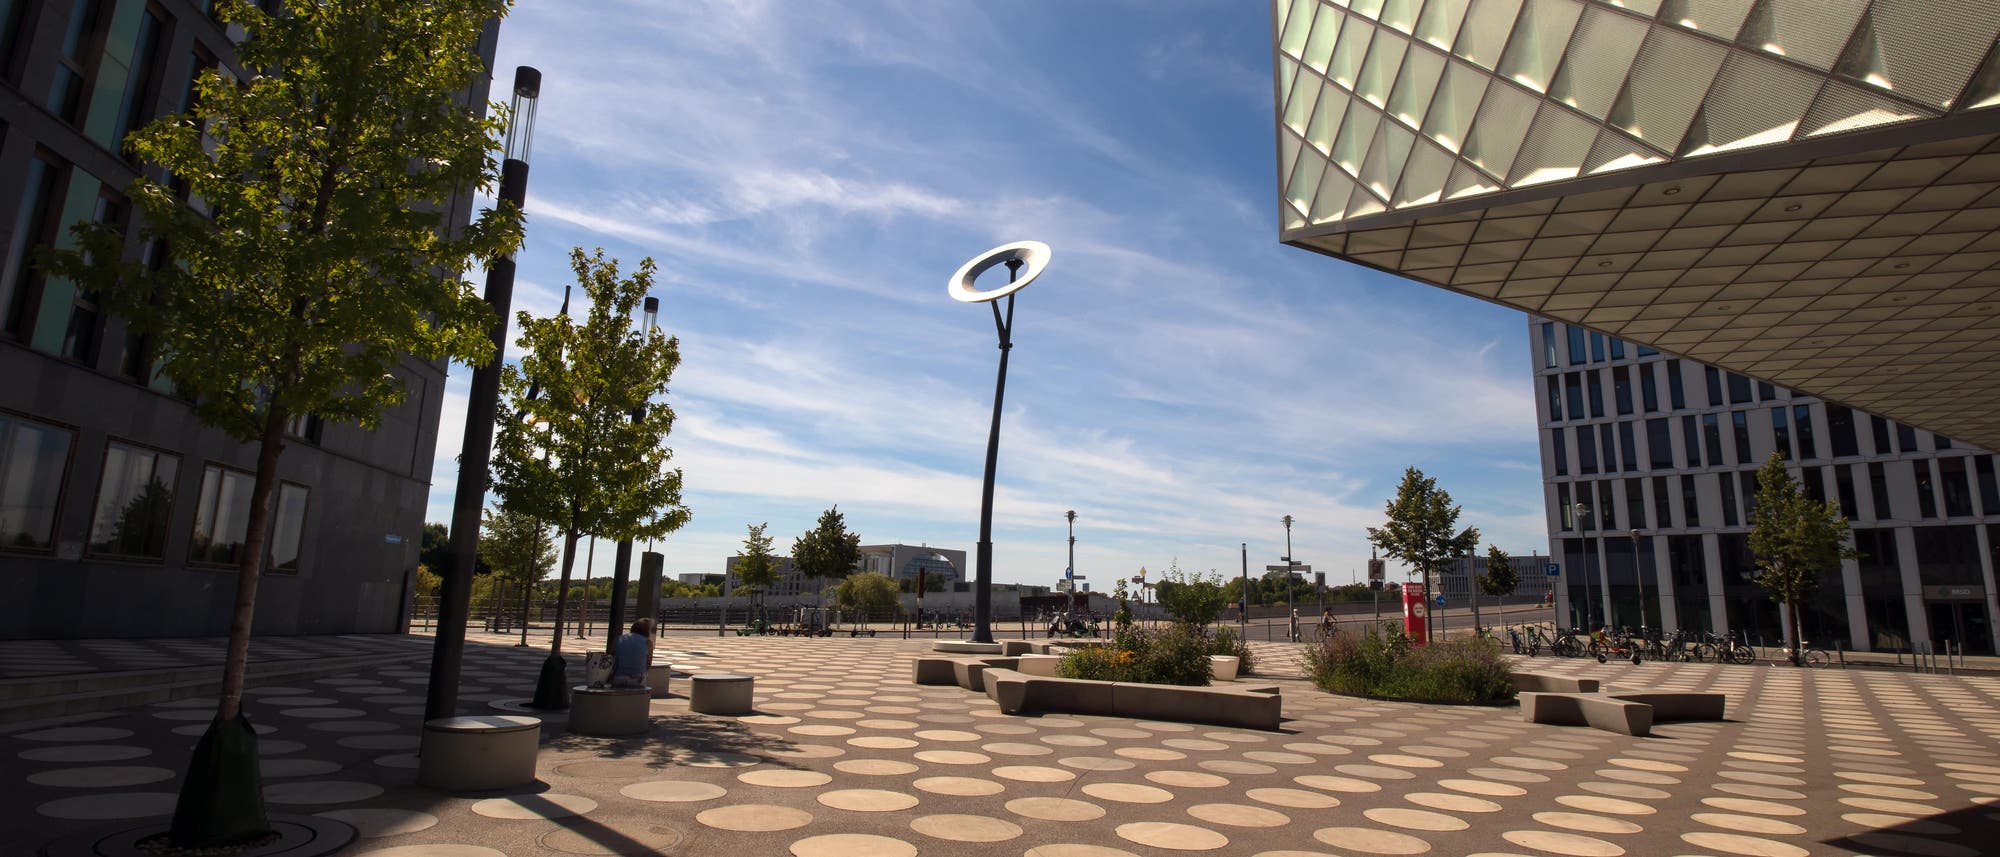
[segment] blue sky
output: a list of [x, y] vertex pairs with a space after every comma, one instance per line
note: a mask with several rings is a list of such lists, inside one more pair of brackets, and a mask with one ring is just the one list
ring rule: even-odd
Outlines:
[[[1294, 515], [1294, 554], [1344, 583], [1369, 555], [1365, 539], [1407, 465], [1437, 476], [1491, 541], [1512, 552], [1545, 551], [1525, 319], [1522, 314], [1278, 244], [1268, 10], [1249, 3], [1175, 2], [643, 2], [522, 0], [502, 28], [495, 93], [504, 92], [518, 63], [544, 71], [515, 307], [546, 316], [560, 303], [570, 246], [601, 247], [627, 264], [655, 257], [663, 327], [681, 339], [683, 361], [667, 399], [679, 417], [671, 439], [693, 521], [659, 546], [670, 573], [719, 571], [751, 523], [767, 521], [781, 551], [836, 502], [865, 543], [924, 543], [973, 551], [997, 349], [990, 313], [949, 299], [944, 283], [965, 260], [1009, 240], [1040, 239], [1054, 248], [1050, 269], [1019, 297], [1002, 435], [995, 532], [995, 580], [1051, 583], [1065, 567], [1065, 509], [1077, 510], [1077, 571], [1103, 586], [1142, 567], [1236, 572], [1244, 541], [1255, 570], [1284, 553], [1283, 515]], [[428, 520], [449, 520], [468, 372], [452, 369]]]

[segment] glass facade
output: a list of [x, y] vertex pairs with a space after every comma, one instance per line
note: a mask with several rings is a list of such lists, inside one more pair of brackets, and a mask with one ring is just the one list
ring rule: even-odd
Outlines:
[[107, 444], [103, 471], [100, 479], [89, 545], [92, 554], [119, 558], [157, 560], [164, 559], [168, 528], [171, 521], [179, 457], [147, 448], [114, 440]]
[[59, 500], [62, 494], [74, 435], [66, 429], [0, 412], [0, 550], [46, 551], [53, 548]]

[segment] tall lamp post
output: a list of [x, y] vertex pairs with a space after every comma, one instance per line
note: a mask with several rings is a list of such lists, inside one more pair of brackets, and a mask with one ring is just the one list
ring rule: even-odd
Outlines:
[[[1070, 611], [1074, 613], [1074, 592], [1073, 583], [1075, 538], [1074, 533], [1074, 522], [1077, 516], [1075, 510], [1069, 510], [1064, 513], [1068, 527], [1068, 558], [1066, 568], [1066, 580], [1073, 581], [1067, 584], [1071, 587], [1069, 595], [1070, 603]], [[1141, 599], [1143, 603], [1143, 589]]]
[[[497, 316], [488, 333], [494, 350], [489, 364], [475, 368], [471, 381], [451, 525], [452, 565], [441, 581], [438, 623], [425, 702], [424, 721], [455, 715], [481, 515], [490, 476], [491, 447], [516, 267], [512, 254], [493, 261], [488, 269], [485, 298]], [[505, 142], [498, 198], [520, 208], [524, 206], [529, 152], [542, 75], [536, 68], [520, 66], [516, 69], [508, 133]]]
[[[1035, 241], [1020, 241], [994, 248], [964, 264], [948, 283], [948, 293], [956, 300], [969, 303], [988, 303], [992, 310], [997, 332], [1000, 355], [984, 472], [979, 542], [977, 546], [978, 567], [974, 584], [975, 621], [971, 642], [992, 643], [991, 618], [992, 547], [991, 530], [999, 435], [1013, 320], [1014, 294], [1028, 285], [1046, 268], [1051, 252], [1047, 244]], [[1006, 265], [1010, 280], [1007, 286], [980, 292], [973, 285], [979, 275], [998, 265]], [[1002, 297], [1007, 301], [1004, 319], [998, 302]]]
[[[625, 599], [628, 592], [635, 540], [627, 536], [619, 541], [615, 549], [613, 579], [605, 636], [607, 653], [615, 653], [617, 640], [623, 632]], [[658, 329], [659, 298], [647, 295], [642, 306], [641, 329], [649, 335]], [[643, 402], [632, 409], [631, 418], [634, 423], [643, 422], [646, 406]], [[649, 615], [657, 607], [657, 602], [639, 611], [642, 615]]]
[[1285, 572], [1286, 604], [1288, 611], [1286, 619], [1289, 627], [1293, 620], [1291, 616], [1296, 612], [1294, 604], [1293, 591], [1293, 570], [1296, 564], [1292, 554], [1291, 530], [1294, 519], [1291, 515], [1285, 515], [1280, 519], [1286, 530], [1286, 554], [1284, 558], [1286, 565]]
[[[1586, 634], [1594, 630], [1594, 596], [1592, 595], [1591, 578], [1595, 573], [1595, 569], [1585, 568], [1583, 573], [1586, 592], [1585, 615], [1585, 628]], [[1573, 506], [1576, 527], [1580, 537], [1588, 539], [1584, 526], [1584, 517], [1589, 511], [1589, 505], [1578, 501]]]

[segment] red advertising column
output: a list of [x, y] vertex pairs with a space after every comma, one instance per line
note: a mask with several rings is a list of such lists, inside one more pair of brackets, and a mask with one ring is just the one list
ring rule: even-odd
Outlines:
[[1420, 582], [1409, 582], [1402, 585], [1401, 590], [1403, 598], [1405, 630], [1406, 635], [1416, 643], [1421, 644], [1427, 643], [1427, 610], [1424, 585]]

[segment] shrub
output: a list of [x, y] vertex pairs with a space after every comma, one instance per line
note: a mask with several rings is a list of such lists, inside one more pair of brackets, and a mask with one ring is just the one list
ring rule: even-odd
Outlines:
[[1238, 674], [1247, 674], [1252, 671], [1253, 659], [1246, 642], [1240, 638], [1235, 630], [1225, 626], [1216, 626], [1211, 640], [1210, 653], [1214, 655], [1234, 656], [1239, 659]]
[[1057, 668], [1058, 675], [1067, 678], [1113, 681], [1129, 680], [1124, 677], [1136, 660], [1131, 653], [1107, 646], [1089, 646], [1072, 650], [1064, 655]]
[[1209, 659], [1210, 642], [1196, 629], [1181, 623], [1159, 631], [1149, 631], [1134, 627], [1118, 629], [1108, 645], [1087, 647], [1067, 653], [1058, 665], [1058, 675], [1069, 678], [1201, 686], [1208, 684], [1211, 676]]
[[1385, 635], [1372, 627], [1359, 634], [1344, 630], [1328, 635], [1320, 645], [1307, 649], [1308, 669], [1315, 684], [1325, 690], [1356, 695], [1428, 701], [1470, 703], [1512, 699], [1511, 669], [1499, 655], [1498, 644], [1489, 639], [1479, 638], [1436, 642], [1415, 648], [1404, 634], [1393, 630]]

